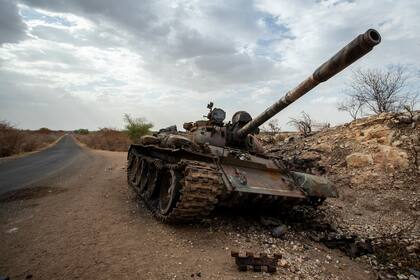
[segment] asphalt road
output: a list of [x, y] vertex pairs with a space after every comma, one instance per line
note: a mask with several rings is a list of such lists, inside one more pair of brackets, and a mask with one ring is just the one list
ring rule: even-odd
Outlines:
[[0, 194], [5, 193], [33, 185], [49, 176], [53, 175], [69, 166], [79, 157], [84, 153], [80, 146], [76, 144], [75, 140], [69, 135], [65, 135], [53, 146], [36, 153], [21, 157], [0, 160]]

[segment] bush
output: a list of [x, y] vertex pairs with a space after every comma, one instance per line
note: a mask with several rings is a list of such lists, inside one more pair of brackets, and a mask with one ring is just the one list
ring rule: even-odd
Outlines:
[[95, 149], [107, 150], [114, 151], [127, 151], [129, 146], [131, 143], [130, 139], [125, 131], [120, 131], [115, 129], [109, 128], [101, 128], [100, 130], [86, 134], [76, 134], [75, 137], [81, 142], [85, 144], [89, 147]]
[[78, 134], [85, 135], [89, 134], [89, 130], [87, 129], [78, 129], [74, 131], [74, 132]]
[[150, 129], [153, 127], [153, 124], [147, 122], [146, 119], [142, 118], [133, 118], [129, 115], [128, 114], [124, 114], [124, 120], [126, 124], [125, 128], [127, 132], [129, 137], [134, 143], [138, 143], [140, 139], [140, 137], [151, 133]]
[[49, 134], [53, 132], [49, 129], [45, 127], [43, 127], [39, 129], [35, 132], [37, 132], [43, 134]]
[[0, 121], [0, 157], [4, 157], [25, 152], [29, 152], [34, 151], [43, 147], [55, 141], [63, 133], [58, 133], [50, 130], [47, 128], [43, 128], [36, 131], [22, 130], [16, 128], [9, 123], [5, 121]]
[[18, 152], [18, 148], [19, 144], [22, 140], [23, 136], [21, 132], [5, 121], [1, 121], [0, 124], [0, 157], [3, 157], [12, 155]]

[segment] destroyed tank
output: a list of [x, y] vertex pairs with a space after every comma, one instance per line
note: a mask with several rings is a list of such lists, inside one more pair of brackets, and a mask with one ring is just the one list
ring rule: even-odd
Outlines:
[[283, 109], [321, 83], [327, 80], [372, 50], [382, 40], [377, 30], [370, 29], [359, 35], [331, 58], [315, 70], [310, 76], [255, 118], [245, 111], [237, 111], [230, 121], [225, 123], [225, 111], [219, 108], [214, 108], [212, 102], [208, 106], [209, 112], [206, 119], [184, 124], [185, 132], [181, 132], [174, 126], [161, 130], [153, 135], [142, 136], [139, 144], [132, 144], [129, 148], [127, 162], [127, 181], [157, 218], [165, 222], [183, 222], [200, 220], [207, 217], [216, 206], [234, 206], [242, 203], [247, 207], [262, 206], [278, 206], [303, 204], [318, 205], [329, 197], [339, 197], [336, 188], [327, 178], [299, 172], [287, 169], [280, 159], [265, 154], [256, 136], [259, 132], [259, 127]]

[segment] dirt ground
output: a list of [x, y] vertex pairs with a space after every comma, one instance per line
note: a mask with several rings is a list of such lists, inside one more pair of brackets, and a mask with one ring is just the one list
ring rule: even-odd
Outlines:
[[[134, 192], [126, 185], [125, 170], [125, 153], [90, 150], [85, 149], [85, 155], [71, 167], [30, 190], [24, 190], [11, 196], [2, 197], [0, 201], [0, 276], [8, 276], [12, 279], [124, 279], [375, 279], [375, 274], [366, 263], [358, 259], [351, 259], [338, 250], [329, 249], [322, 244], [314, 242], [291, 230], [284, 239], [271, 238], [269, 230], [262, 227], [256, 217], [242, 217], [238, 214], [219, 214], [204, 223], [191, 225], [175, 226], [166, 225], [156, 221], [142, 204], [137, 202]], [[239, 272], [230, 254], [230, 250], [246, 250], [255, 252], [282, 253], [283, 259], [277, 273], [271, 275], [263, 272]]]

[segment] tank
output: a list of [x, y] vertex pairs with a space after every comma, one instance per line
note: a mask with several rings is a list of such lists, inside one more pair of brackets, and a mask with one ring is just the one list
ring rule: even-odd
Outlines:
[[338, 197], [337, 189], [327, 178], [286, 169], [280, 159], [265, 154], [256, 136], [259, 132], [259, 127], [286, 107], [321, 83], [326, 81], [369, 52], [382, 40], [377, 30], [370, 29], [359, 35], [318, 68], [307, 78], [255, 118], [245, 111], [237, 111], [229, 122], [225, 122], [226, 112], [219, 108], [215, 108], [213, 103], [208, 104], [209, 111], [205, 120], [185, 123], [183, 127], [186, 131], [178, 131], [176, 126], [165, 128], [152, 135], [143, 136], [137, 144], [132, 144], [129, 148], [127, 160], [127, 182], [135, 191], [155, 217], [164, 222], [188, 222], [204, 219], [218, 206], [234, 207], [238, 205], [245, 205], [246, 207], [263, 206], [275, 207], [292, 206], [300, 204], [319, 205], [328, 197]]

